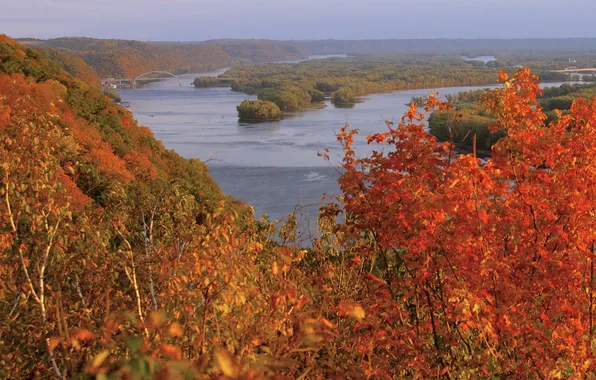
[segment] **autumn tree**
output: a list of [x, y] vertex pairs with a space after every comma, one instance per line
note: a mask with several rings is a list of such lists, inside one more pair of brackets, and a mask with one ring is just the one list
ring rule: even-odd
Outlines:
[[[349, 325], [339, 332], [343, 346], [362, 359], [358, 365], [365, 374], [374, 376], [517, 377], [581, 377], [593, 371], [594, 312], [593, 308], [594, 268], [594, 155], [596, 100], [576, 100], [568, 113], [547, 128], [541, 106], [537, 103], [538, 79], [527, 70], [521, 70], [511, 78], [501, 72], [505, 88], [491, 92], [485, 105], [497, 120], [493, 130], [506, 129], [507, 135], [492, 149], [492, 157], [484, 166], [473, 154], [456, 156], [450, 143], [439, 144], [425, 130], [423, 116], [413, 106], [398, 125], [387, 123], [388, 131], [370, 136], [369, 143], [387, 145], [391, 148], [375, 152], [369, 157], [359, 158], [352, 146], [355, 130], [344, 129], [339, 136], [345, 150], [344, 173], [340, 179], [347, 223], [336, 227], [337, 233], [347, 237], [340, 252], [352, 252], [342, 261], [361, 268], [363, 284], [355, 295], [350, 288], [349, 299], [362, 306], [364, 318], [354, 326]], [[427, 105], [443, 110], [446, 106], [431, 97]]]

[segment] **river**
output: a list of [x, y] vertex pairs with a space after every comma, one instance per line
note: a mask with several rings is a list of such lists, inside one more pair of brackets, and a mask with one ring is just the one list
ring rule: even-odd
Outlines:
[[[302, 224], [301, 229], [306, 236], [312, 231], [323, 192], [331, 196], [339, 194], [337, 182], [338, 174], [334, 166], [341, 160], [341, 151], [335, 135], [346, 123], [360, 130], [360, 136], [354, 143], [361, 155], [366, 155], [370, 150], [365, 141], [365, 135], [385, 130], [384, 120], [399, 120], [406, 110], [411, 97], [428, 95], [432, 89], [406, 90], [367, 96], [352, 108], [336, 108], [327, 101], [325, 109], [312, 109], [289, 114], [281, 121], [256, 124], [238, 123], [236, 107], [243, 99], [255, 99], [255, 97], [232, 91], [228, 88], [194, 88], [191, 83], [195, 76], [217, 76], [225, 70], [217, 72], [183, 76], [182, 87], [175, 78], [152, 83], [136, 90], [120, 90], [122, 101], [128, 103], [136, 119], [142, 124], [150, 127], [158, 140], [162, 140], [166, 147], [188, 158], [199, 158], [207, 162], [212, 175], [223, 191], [245, 201], [254, 207], [258, 216], [265, 212], [273, 220], [281, 220], [290, 212], [296, 211]], [[442, 95], [487, 87], [487, 86], [435, 89]], [[316, 154], [326, 148], [330, 150], [332, 166]]]

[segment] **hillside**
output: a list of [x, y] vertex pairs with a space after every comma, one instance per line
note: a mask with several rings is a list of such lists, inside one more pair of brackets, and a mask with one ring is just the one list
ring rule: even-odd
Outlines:
[[173, 44], [150, 44], [138, 41], [118, 40], [109, 40], [86, 38], [58, 38], [35, 43], [35, 47], [41, 47], [61, 50], [81, 57], [85, 62], [96, 70], [100, 77], [133, 77], [152, 70], [163, 70], [177, 73], [206, 71], [230, 65], [237, 62], [217, 46], [193, 44], [189, 45]]
[[23, 43], [39, 48], [53, 49], [79, 57], [96, 70], [100, 77], [132, 77], [153, 70], [163, 70], [178, 73], [184, 73], [208, 71], [242, 62], [247, 63], [257, 63], [308, 58], [308, 53], [301, 45], [290, 42], [263, 40], [225, 40], [207, 41], [203, 43], [176, 43], [172, 42], [154, 43], [126, 40], [112, 40], [88, 38], [58, 38], [47, 40], [24, 40]]
[[243, 63], [259, 63], [306, 59], [310, 54], [310, 50], [302, 44], [291, 41], [259, 40], [249, 40], [221, 39], [219, 40], [205, 41], [204, 44], [217, 46], [224, 50], [229, 56]]
[[[0, 36], [0, 178], [2, 201], [0, 209], [0, 314], [18, 322], [0, 325], [2, 364], [0, 368], [0, 378], [48, 377], [47, 339], [62, 341], [63, 347], [51, 342], [52, 363], [58, 363], [61, 372], [70, 376], [82, 370], [92, 351], [86, 349], [73, 354], [67, 347], [81, 328], [98, 330], [112, 311], [136, 310], [135, 292], [150, 292], [146, 280], [155, 275], [155, 295], [165, 290], [158, 279], [167, 246], [175, 247], [186, 234], [201, 236], [203, 226], [215, 210], [226, 215], [233, 209], [239, 219], [245, 210], [222, 193], [201, 161], [184, 159], [158, 142], [149, 129], [138, 125], [129, 112], [102, 96], [98, 88], [72, 76], [38, 50], [27, 48], [4, 36]], [[196, 245], [184, 237], [186, 250], [192, 256]], [[88, 73], [90, 68], [81, 67], [79, 72]], [[178, 262], [185, 261], [179, 249]], [[135, 277], [127, 277], [132, 269]]]

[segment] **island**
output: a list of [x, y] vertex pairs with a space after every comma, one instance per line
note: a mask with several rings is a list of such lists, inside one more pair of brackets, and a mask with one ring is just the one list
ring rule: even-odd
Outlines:
[[254, 100], [244, 100], [237, 108], [239, 120], [245, 122], [252, 122], [273, 121], [281, 119], [281, 110], [276, 104], [270, 101]]

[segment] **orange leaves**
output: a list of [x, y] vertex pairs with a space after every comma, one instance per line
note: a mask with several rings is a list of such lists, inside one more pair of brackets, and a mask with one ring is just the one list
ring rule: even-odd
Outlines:
[[79, 207], [83, 207], [92, 203], [92, 200], [80, 190], [76, 184], [72, 181], [71, 177], [67, 175], [63, 172], [59, 172], [58, 176], [65, 187], [66, 191], [65, 195], [70, 202]]
[[181, 357], [181, 353], [178, 347], [175, 346], [170, 344], [162, 344], [160, 348], [160, 353], [170, 358], [175, 360], [179, 360]]
[[157, 170], [147, 156], [143, 154], [138, 152], [133, 151], [124, 156], [124, 160], [125, 160], [127, 164], [127, 168], [138, 178], [142, 180], [148, 181], [153, 180], [157, 178]]
[[239, 368], [237, 364], [234, 359], [227, 350], [223, 349], [218, 349], [215, 354], [215, 359], [219, 368], [225, 375], [229, 377], [234, 378], [238, 377], [239, 373]]
[[133, 179], [133, 175], [128, 171], [124, 162], [114, 154], [109, 144], [103, 143], [99, 149], [97, 148], [91, 150], [88, 154], [90, 158], [97, 166], [100, 171], [112, 179], [121, 181], [126, 183]]
[[174, 322], [168, 327], [168, 333], [173, 336], [178, 337], [182, 337], [184, 333], [183, 327], [178, 323]]
[[501, 68], [499, 71], [499, 81], [503, 83], [505, 83], [509, 78], [508, 74], [503, 70]]
[[[548, 336], [544, 331], [555, 331], [561, 321], [579, 331], [577, 315], [585, 315], [587, 299], [580, 284], [586, 283], [586, 255], [596, 234], [596, 226], [591, 222], [595, 207], [592, 189], [596, 186], [596, 131], [586, 126], [595, 123], [596, 103], [577, 102], [570, 112], [574, 121], [564, 116], [544, 129], [544, 115], [536, 104], [536, 95], [540, 93], [536, 77], [528, 70], [522, 70], [511, 77], [502, 71], [500, 79], [508, 85], [487, 95], [488, 108], [498, 116], [498, 124], [491, 131], [504, 127], [509, 134], [497, 144], [492, 158], [482, 165], [472, 156], [461, 155], [455, 160], [447, 158], [448, 150], [436, 148], [432, 139], [417, 122], [419, 117], [412, 108], [385, 141], [394, 146], [390, 154], [377, 152], [364, 159], [356, 159], [356, 153], [348, 149], [344, 163], [345, 173], [340, 179], [351, 229], [371, 238], [358, 252], [358, 257], [375, 257], [371, 270], [386, 288], [341, 302], [338, 314], [360, 320], [373, 332], [381, 330], [371, 322], [376, 319], [399, 321], [389, 331], [401, 340], [389, 349], [397, 356], [418, 353], [418, 348], [407, 340], [407, 336], [426, 337], [437, 344], [436, 350], [467, 346], [480, 356], [506, 358], [511, 354], [500, 349], [507, 345], [520, 359], [505, 363], [514, 367], [528, 364], [528, 355], [535, 355], [538, 346], [540, 361], [550, 367], [572, 335], [559, 333]], [[367, 353], [367, 343], [377, 348], [365, 333], [351, 341]], [[579, 349], [574, 352], [580, 364], [592, 355]], [[461, 331], [453, 330], [449, 321], [456, 321]], [[368, 306], [371, 298], [378, 302], [377, 308]], [[365, 302], [368, 310], [358, 309], [359, 302]], [[367, 141], [374, 142], [378, 135], [373, 134]], [[428, 360], [420, 369], [434, 365]], [[462, 366], [470, 365], [461, 355]], [[529, 339], [522, 345], [520, 335]]]
[[75, 339], [81, 341], [91, 340], [96, 339], [97, 335], [85, 329], [79, 329], [71, 333], [71, 339]]
[[367, 136], [367, 143], [370, 144], [374, 141], [375, 142], [378, 144], [384, 142], [387, 138], [387, 134], [383, 133], [379, 133], [369, 136]]

